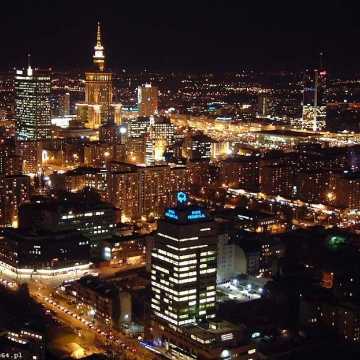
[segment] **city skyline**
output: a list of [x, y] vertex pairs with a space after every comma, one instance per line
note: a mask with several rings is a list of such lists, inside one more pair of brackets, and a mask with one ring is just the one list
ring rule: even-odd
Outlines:
[[110, 68], [116, 70], [125, 69], [147, 69], [171, 71], [235, 71], [246, 68], [270, 71], [287, 69], [294, 70], [317, 67], [319, 58], [319, 52], [323, 50], [325, 63], [333, 72], [359, 71], [360, 52], [355, 45], [360, 29], [354, 18], [356, 5], [344, 5], [337, 1], [331, 8], [321, 2], [315, 4], [305, 1], [294, 12], [290, 5], [281, 4], [237, 5], [229, 3], [223, 6], [218, 3], [208, 4], [201, 2], [196, 4], [171, 7], [160, 3], [150, 5], [118, 4], [111, 0], [94, 8], [66, 1], [49, 5], [41, 1], [34, 5], [20, 1], [16, 9], [10, 3], [4, 6], [9, 15], [0, 26], [0, 31], [4, 34], [3, 47], [8, 49], [0, 60], [0, 68], [4, 71], [14, 66], [19, 67], [26, 64], [26, 56], [30, 51], [34, 63], [41, 67], [53, 67], [59, 70], [89, 67], [91, 52], [95, 36], [94, 26], [98, 21], [102, 22], [104, 43]]
[[358, 8], [340, 1], [329, 3], [303, 1], [298, 3], [197, 1], [192, 3], [131, 2], [47, 1], [5, 3], [1, 25], [2, 49], [0, 68], [0, 358], [45, 360], [78, 359], [164, 360], [357, 359], [360, 353], [360, 74], [359, 25], [355, 22]]

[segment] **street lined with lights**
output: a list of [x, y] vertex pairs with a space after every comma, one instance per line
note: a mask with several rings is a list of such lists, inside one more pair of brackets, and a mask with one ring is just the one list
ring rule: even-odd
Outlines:
[[[73, 309], [67, 304], [54, 299], [50, 290], [38, 282], [35, 288], [32, 289], [32, 296], [45, 307], [53, 311], [59, 315], [61, 314], [66, 322], [72, 327], [72, 322], [84, 328], [84, 330], [93, 332], [100, 341], [105, 347], [110, 346], [111, 350], [116, 352], [118, 354], [125, 354], [130, 359], [146, 359], [150, 360], [153, 358], [152, 353], [146, 350], [134, 339], [132, 339], [113, 329], [106, 328], [102, 325], [89, 319], [84, 318], [84, 316], [77, 314], [75, 309]], [[47, 297], [39, 292], [48, 292]]]

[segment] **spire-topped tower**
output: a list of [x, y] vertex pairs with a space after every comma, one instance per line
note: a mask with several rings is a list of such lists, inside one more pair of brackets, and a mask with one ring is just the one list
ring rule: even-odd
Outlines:
[[120, 104], [113, 104], [112, 73], [105, 68], [105, 60], [104, 49], [102, 41], [101, 27], [99, 21], [97, 24], [96, 40], [96, 44], [94, 48], [93, 62], [96, 68], [85, 73], [85, 101], [81, 104], [77, 104], [77, 116], [83, 123], [86, 128], [97, 129], [104, 124], [116, 122], [119, 125], [121, 121], [120, 116]]
[[100, 71], [104, 71], [105, 60], [104, 49], [101, 42], [101, 29], [100, 22], [98, 22], [97, 25], [97, 33], [96, 44], [94, 48], [95, 51], [93, 57], [94, 64], [97, 66]]

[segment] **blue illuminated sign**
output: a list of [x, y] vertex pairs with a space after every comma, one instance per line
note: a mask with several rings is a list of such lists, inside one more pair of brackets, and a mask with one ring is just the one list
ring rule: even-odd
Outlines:
[[168, 219], [169, 218], [173, 219], [178, 220], [179, 218], [174, 209], [167, 209], [165, 213], [165, 215]]
[[193, 210], [187, 217], [188, 220], [193, 220], [202, 219], [206, 218], [206, 217], [205, 213], [201, 210]]
[[178, 192], [177, 195], [177, 201], [182, 204], [187, 202], [188, 197], [186, 193], [184, 192]]

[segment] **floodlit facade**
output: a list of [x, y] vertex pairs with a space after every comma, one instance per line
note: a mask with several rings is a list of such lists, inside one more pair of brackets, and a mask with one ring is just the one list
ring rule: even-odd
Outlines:
[[113, 97], [112, 78], [112, 72], [105, 72], [105, 59], [104, 48], [102, 44], [100, 23], [98, 23], [97, 30], [97, 40], [94, 49], [93, 62], [96, 68], [96, 71], [86, 72], [85, 77], [85, 103], [80, 103], [76, 105], [77, 113], [78, 118], [82, 121], [86, 128], [97, 129], [102, 125], [108, 122], [113, 122], [120, 123], [120, 112], [121, 108], [120, 104], [112, 104]]

